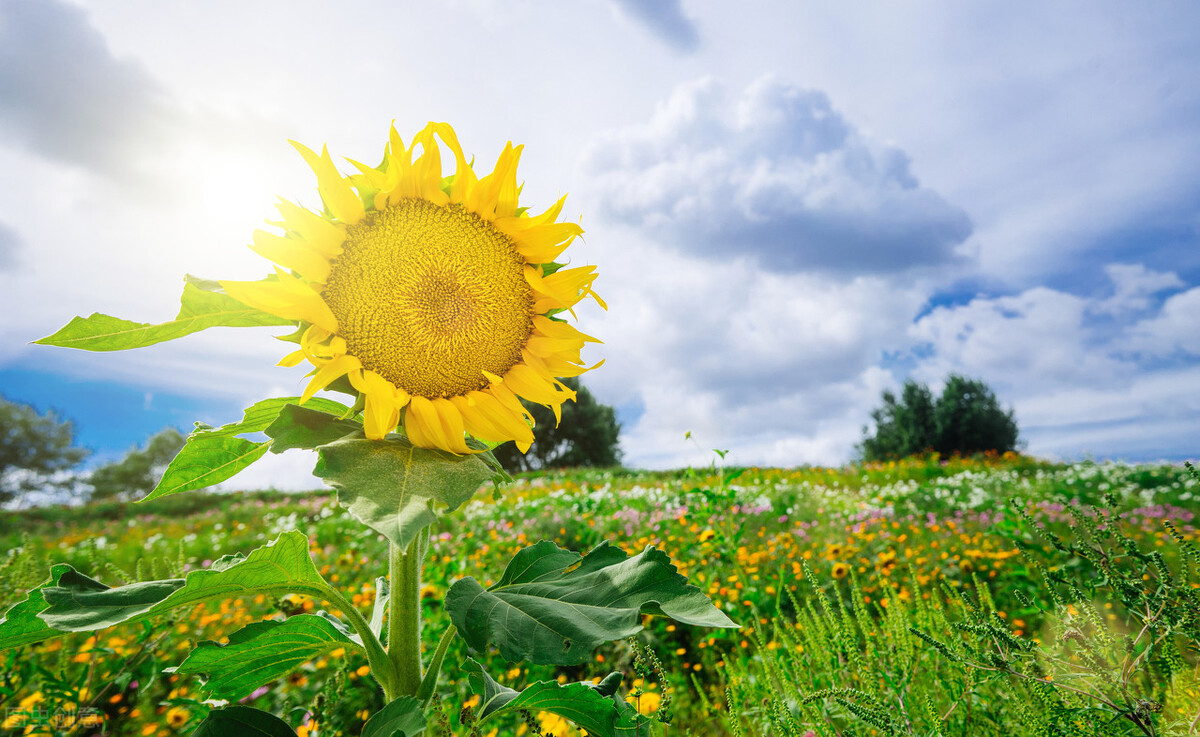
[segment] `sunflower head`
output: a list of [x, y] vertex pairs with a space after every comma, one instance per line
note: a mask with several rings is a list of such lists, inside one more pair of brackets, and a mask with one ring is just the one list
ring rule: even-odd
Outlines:
[[[281, 233], [255, 231], [252, 249], [277, 264], [274, 276], [260, 282], [221, 282], [231, 296], [253, 307], [297, 323], [298, 348], [279, 363], [290, 366], [307, 361], [314, 367], [302, 401], [344, 376], [362, 399], [366, 436], [380, 439], [399, 426], [416, 446], [468, 453], [467, 435], [492, 443], [514, 440], [524, 452], [532, 441], [531, 419], [520, 399], [549, 406], [560, 418], [560, 406], [575, 394], [557, 379], [589, 371], [579, 356], [585, 342], [599, 342], [559, 318], [586, 296], [605, 306], [592, 289], [595, 267], [564, 268], [556, 260], [583, 230], [575, 223], [557, 221], [565, 198], [533, 217], [518, 202], [517, 164], [523, 147], [507, 144], [492, 171], [478, 178], [448, 123], [430, 123], [406, 146], [393, 126], [381, 165], [373, 168], [351, 160], [357, 173], [343, 177], [325, 148], [320, 154], [293, 142], [315, 173], [324, 209], [317, 213], [285, 200], [279, 203]], [[454, 174], [443, 178], [441, 145], [455, 158]]]

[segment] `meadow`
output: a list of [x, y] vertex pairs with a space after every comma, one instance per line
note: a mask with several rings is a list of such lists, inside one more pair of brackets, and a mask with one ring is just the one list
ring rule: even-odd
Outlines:
[[[524, 475], [495, 495], [484, 493], [433, 525], [425, 577], [425, 631], [436, 633], [449, 620], [439, 603], [450, 584], [463, 575], [499, 571], [518, 550], [543, 538], [582, 552], [606, 539], [633, 554], [650, 545], [666, 548], [682, 573], [742, 627], [722, 630], [675, 626], [668, 618], [647, 616], [639, 636], [597, 649], [591, 662], [579, 667], [512, 667], [494, 653], [472, 654], [513, 689], [541, 680], [596, 680], [620, 670], [635, 708], [655, 718], [654, 734], [825, 737], [861, 735], [1200, 735], [1200, 553], [1196, 549], [1200, 482], [1183, 467], [1049, 463], [1011, 454], [970, 459], [920, 459], [836, 468], [709, 468], [662, 472], [588, 470]], [[231, 552], [250, 550], [293, 528], [307, 533], [318, 569], [364, 612], [375, 598], [375, 577], [386, 575], [387, 542], [339, 508], [332, 492], [234, 494], [188, 493], [138, 505], [111, 503], [5, 512], [0, 521], [0, 611], [44, 580], [50, 563], [66, 562], [109, 585], [182, 575]], [[180, 611], [164, 627], [144, 623], [73, 635], [0, 653], [0, 734], [189, 735], [209, 710], [199, 678], [169, 672], [195, 643], [222, 638], [249, 622], [319, 609], [322, 603], [299, 597], [258, 597]], [[359, 735], [366, 717], [384, 706], [364, 659], [320, 658], [250, 695], [246, 703], [284, 716], [301, 737]], [[481, 731], [469, 719], [478, 702], [461, 667], [468, 655], [460, 639], [447, 655], [436, 717], [426, 735], [580, 735], [551, 713], [536, 714]]]

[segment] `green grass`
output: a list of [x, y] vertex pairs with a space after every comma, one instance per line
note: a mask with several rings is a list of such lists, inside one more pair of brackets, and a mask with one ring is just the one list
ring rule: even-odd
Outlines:
[[[463, 575], [495, 580], [515, 551], [542, 538], [582, 551], [606, 539], [634, 553], [650, 543], [662, 549], [743, 628], [725, 631], [691, 629], [652, 617], [637, 640], [604, 647], [584, 666], [563, 669], [515, 667], [488, 653], [482, 659], [499, 681], [514, 688], [547, 678], [590, 679], [620, 669], [639, 689], [638, 708], [671, 717], [667, 735], [1012, 735], [1186, 735], [1200, 712], [1197, 650], [1196, 566], [1186, 547], [1197, 538], [1200, 486], [1182, 467], [1054, 464], [1018, 457], [793, 469], [744, 468], [647, 472], [615, 470], [535, 474], [520, 479], [495, 502], [485, 494], [435, 525], [426, 576], [426, 647], [431, 650], [448, 619], [439, 603], [449, 584]], [[235, 495], [185, 494], [148, 504], [52, 508], [0, 514], [0, 606], [6, 608], [43, 580], [49, 564], [64, 561], [112, 585], [143, 578], [175, 576], [232, 552], [245, 552], [296, 526], [310, 537], [317, 566], [355, 605], [370, 606], [375, 578], [385, 573], [386, 543], [344, 513], [329, 493], [298, 495], [261, 492]], [[25, 703], [31, 713], [72, 705], [104, 713], [107, 734], [188, 734], [206, 711], [199, 681], [163, 673], [201, 639], [217, 640], [250, 621], [320, 606], [302, 599], [259, 599], [184, 612], [155, 630], [140, 625], [80, 634], [0, 655], [0, 715]], [[358, 735], [365, 715], [383, 705], [361, 663], [317, 660], [247, 702], [282, 715], [293, 725], [318, 721], [321, 735]], [[448, 654], [441, 699], [452, 734], [470, 734], [459, 722], [459, 706], [471, 703], [458, 644]], [[1089, 533], [1087, 510], [1094, 505], [1122, 514], [1122, 522]], [[1064, 537], [1057, 541], [1034, 535], [1038, 525]], [[499, 734], [519, 733], [514, 723], [500, 726]]]

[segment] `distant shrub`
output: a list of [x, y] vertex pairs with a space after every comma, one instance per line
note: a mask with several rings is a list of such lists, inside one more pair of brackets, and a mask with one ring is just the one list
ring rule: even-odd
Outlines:
[[120, 461], [101, 466], [90, 475], [89, 482], [93, 489], [91, 496], [93, 500], [140, 498], [150, 492], [156, 485], [166, 467], [184, 445], [186, 437], [174, 428], [168, 427], [151, 437], [144, 448], [135, 447]]
[[876, 432], [871, 436], [866, 427], [860, 449], [864, 460], [873, 461], [901, 458], [927, 452], [936, 452], [942, 456], [961, 455], [965, 456], [992, 451], [1002, 453], [1017, 450], [1019, 432], [1013, 411], [1001, 409], [993, 391], [983, 382], [951, 373], [940, 396], [935, 400], [928, 386], [910, 380], [906, 381], [899, 400], [890, 390], [883, 393], [883, 406], [871, 412]]
[[6, 502], [19, 495], [56, 485], [56, 475], [77, 465], [89, 453], [86, 449], [73, 447], [73, 430], [71, 421], [60, 421], [52, 411], [40, 415], [33, 407], [8, 401], [0, 396], [0, 503]]

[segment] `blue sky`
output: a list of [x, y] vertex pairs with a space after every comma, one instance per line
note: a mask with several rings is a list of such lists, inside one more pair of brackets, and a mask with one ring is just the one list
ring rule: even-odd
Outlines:
[[[28, 345], [76, 315], [97, 311], [146, 322], [173, 317], [185, 272], [212, 278], [256, 279], [269, 267], [244, 246], [280, 196], [314, 204], [314, 182], [286, 139], [329, 145], [334, 156], [376, 160], [392, 120], [407, 135], [431, 119], [452, 122], [467, 151], [488, 162], [508, 140], [525, 144], [523, 197], [536, 209], [569, 192], [566, 216], [580, 219], [588, 233], [570, 252], [575, 264], [597, 264], [609, 311], [581, 311], [580, 328], [605, 340], [585, 357], [608, 362], [585, 380], [602, 401], [621, 408], [626, 461], [654, 468], [707, 462], [684, 433], [744, 464], [840, 463], [850, 458], [880, 394], [911, 377], [937, 386], [950, 371], [985, 379], [1016, 412], [1029, 453], [1060, 458], [1183, 459], [1200, 449], [1200, 14], [1192, 4], [867, 2], [849, 4], [696, 0], [449, 0], [439, 3], [211, 2], [0, 0], [0, 395], [69, 415], [98, 458], [112, 458], [165, 425], [229, 422], [257, 398], [298, 394], [304, 373], [272, 366], [284, 351], [269, 329], [217, 330], [131, 353], [92, 354]], [[311, 457], [285, 454], [238, 480], [247, 485], [310, 486]]]

